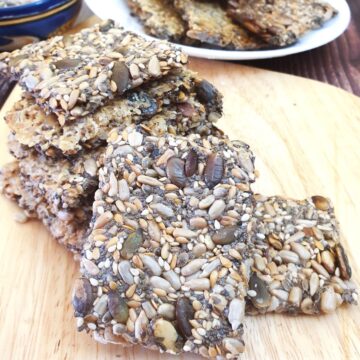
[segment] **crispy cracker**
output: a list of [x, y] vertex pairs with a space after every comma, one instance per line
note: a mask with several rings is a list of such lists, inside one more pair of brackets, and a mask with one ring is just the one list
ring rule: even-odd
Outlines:
[[277, 0], [270, 1], [262, 0], [230, 0], [228, 14], [237, 22], [250, 31], [260, 37], [265, 41], [276, 46], [284, 46], [291, 45], [307, 32], [317, 28], [321, 27], [323, 23], [335, 16], [337, 12], [332, 6], [327, 3], [316, 0], [299, 0], [295, 1]]
[[[18, 142], [29, 147], [35, 147], [39, 151], [49, 156], [54, 156], [60, 153], [67, 156], [75, 154], [82, 150], [98, 147], [105, 142], [108, 132], [114, 127], [132, 123], [142, 123], [156, 134], [168, 132], [186, 135], [193, 131], [201, 133], [205, 135], [211, 132], [212, 123], [220, 117], [222, 112], [222, 96], [211, 84], [196, 77], [194, 73], [182, 70], [159, 81], [155, 81], [139, 90], [127, 93], [123, 98], [112, 101], [109, 105], [103, 107], [93, 114], [69, 123], [61, 127], [54, 114], [46, 115], [30, 96], [25, 96], [6, 114], [5, 119]], [[161, 126], [157, 124], [162, 119]]]
[[182, 39], [185, 33], [185, 24], [180, 15], [178, 14], [170, 0], [128, 0], [127, 2], [133, 14], [138, 17], [143, 24], [146, 32], [150, 35], [152, 35], [158, 38], [178, 42]]
[[218, 2], [206, 2], [195, 0], [175, 0], [174, 4], [181, 14], [183, 18], [187, 23], [188, 29], [186, 33], [187, 37], [195, 40], [205, 45], [217, 48], [224, 48], [234, 50], [255, 50], [267, 47], [265, 43], [248, 32], [248, 31], [233, 23], [222, 8]]

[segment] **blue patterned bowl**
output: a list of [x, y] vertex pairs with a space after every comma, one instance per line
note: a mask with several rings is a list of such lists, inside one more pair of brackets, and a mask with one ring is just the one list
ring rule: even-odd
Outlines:
[[23, 5], [0, 8], [0, 51], [11, 51], [34, 41], [40, 40], [63, 32], [71, 26], [75, 20], [80, 10], [81, 4], [81, 0], [35, 0]]

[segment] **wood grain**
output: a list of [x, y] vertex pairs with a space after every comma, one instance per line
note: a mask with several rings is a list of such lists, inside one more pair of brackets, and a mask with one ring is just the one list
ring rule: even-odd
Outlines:
[[[343, 230], [345, 247], [348, 249], [356, 283], [360, 284], [360, 271], [358, 261], [360, 257], [360, 245], [358, 239], [358, 221], [360, 217], [360, 189], [358, 185], [360, 172], [360, 99], [341, 90], [313, 81], [227, 63], [198, 60], [191, 60], [191, 67], [216, 85], [225, 94], [225, 115], [218, 125], [233, 138], [242, 139], [251, 145], [257, 157], [256, 165], [261, 174], [254, 189], [265, 194], [280, 194], [299, 198], [320, 193], [332, 198]], [[177, 359], [172, 356], [160, 355], [155, 352], [145, 351], [138, 347], [125, 348], [97, 344], [86, 334], [76, 332], [70, 301], [72, 283], [78, 275], [78, 268], [71, 255], [51, 238], [36, 220], [23, 225], [12, 222], [17, 207], [2, 197], [0, 201], [2, 235], [0, 239], [0, 252], [2, 256], [0, 279], [0, 321], [1, 327], [0, 346], [2, 359], [131, 359]], [[246, 318], [245, 329], [246, 351], [241, 358], [245, 360], [282, 359], [320, 359], [332, 360], [360, 358], [360, 307], [353, 306], [340, 308], [335, 314], [318, 317], [302, 316], [271, 315]], [[0, 164], [8, 160], [5, 143], [7, 131], [5, 124], [0, 122]], [[0, 115], [10, 106], [17, 94], [13, 93]], [[183, 356], [179, 359], [197, 359], [193, 356]]]

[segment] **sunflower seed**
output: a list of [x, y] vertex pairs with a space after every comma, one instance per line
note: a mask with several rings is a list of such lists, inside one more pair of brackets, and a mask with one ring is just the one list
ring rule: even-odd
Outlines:
[[158, 180], [152, 177], [144, 175], [140, 175], [137, 177], [137, 181], [143, 184], [145, 184], [151, 186], [162, 186], [163, 184]]
[[243, 320], [245, 313], [245, 301], [238, 299], [233, 299], [230, 304], [229, 307], [228, 319], [232, 327], [233, 332], [234, 331], [239, 328]]
[[329, 287], [328, 289], [321, 294], [320, 303], [320, 308], [322, 312], [326, 313], [330, 313], [335, 311], [337, 306], [337, 303], [335, 293], [332, 287]]
[[286, 250], [281, 250], [280, 252], [279, 250], [279, 255], [284, 262], [288, 263], [292, 263], [296, 264], [300, 262], [300, 259], [298, 255], [294, 252]]
[[153, 319], [156, 315], [156, 311], [149, 301], [146, 301], [141, 304], [141, 305], [145, 312], [147, 318], [149, 319]]
[[174, 238], [179, 237], [192, 238], [197, 236], [197, 234], [193, 231], [188, 229], [182, 228], [176, 228], [173, 233]]
[[208, 211], [210, 219], [214, 220], [215, 219], [216, 219], [222, 215], [226, 207], [226, 205], [224, 201], [219, 199], [220, 200], [215, 200], [215, 201], [211, 206]]
[[143, 140], [143, 135], [140, 133], [136, 131], [129, 133], [128, 138], [129, 145], [133, 147], [137, 147], [141, 145]]
[[93, 229], [103, 228], [111, 219], [112, 221], [113, 215], [109, 210], [98, 217], [93, 226]]
[[291, 242], [290, 244], [291, 248], [301, 259], [306, 261], [310, 259], [311, 258], [311, 254], [310, 253], [304, 246], [299, 243], [295, 242]]
[[195, 256], [195, 257], [199, 257], [203, 255], [203, 254], [206, 253], [206, 249], [207, 250], [205, 245], [200, 243], [200, 244], [195, 245], [192, 251]]
[[174, 216], [174, 214], [173, 210], [169, 207], [163, 204], [159, 203], [155, 204], [151, 204], [150, 206], [153, 210], [157, 211], [160, 215], [165, 217], [170, 218]]
[[321, 275], [325, 277], [326, 278], [330, 278], [330, 276], [326, 269], [320, 264], [315, 261], [316, 260], [311, 260], [311, 265], [316, 272]]
[[202, 209], [206, 209], [210, 207], [213, 203], [215, 201], [215, 197], [214, 195], [210, 195], [200, 201], [199, 204], [199, 208]]
[[83, 258], [81, 262], [82, 266], [84, 267], [86, 272], [90, 275], [92, 276], [96, 276], [100, 271], [98, 267], [91, 261], [85, 258]]
[[170, 282], [158, 276], [152, 276], [150, 279], [150, 285], [154, 288], [158, 288], [163, 290], [167, 292], [167, 293], [172, 292], [174, 292], [174, 290], [171, 286]]
[[191, 275], [200, 270], [203, 265], [207, 263], [207, 260], [205, 259], [196, 259], [191, 261], [181, 269], [181, 273], [183, 276], [187, 276]]
[[221, 263], [219, 259], [216, 259], [211, 262], [207, 264], [203, 267], [203, 270], [201, 274], [200, 273], [200, 277], [207, 277], [215, 270], [219, 267]]
[[144, 256], [141, 256], [141, 259], [146, 268], [149, 270], [152, 275], [160, 276], [162, 272], [162, 270], [160, 266], [156, 260], [155, 261], [154, 257], [146, 255], [142, 255]]
[[150, 58], [148, 66], [149, 73], [154, 76], [158, 76], [161, 75], [160, 63], [156, 55], [155, 55]]
[[175, 290], [179, 290], [181, 287], [181, 282], [178, 274], [176, 274], [176, 272], [172, 270], [170, 270], [163, 273], [164, 278], [168, 281]]
[[118, 183], [118, 187], [119, 199], [122, 201], [127, 201], [130, 197], [130, 190], [127, 182], [125, 179], [121, 179]]
[[333, 274], [335, 270], [335, 260], [333, 254], [326, 250], [321, 253], [321, 263], [330, 274]]
[[139, 315], [135, 322], [134, 327], [134, 335], [136, 339], [141, 340], [144, 333], [145, 335], [146, 331], [149, 321], [144, 310], [142, 310]]
[[186, 282], [185, 282], [184, 286], [188, 287], [193, 290], [208, 290], [210, 287], [210, 283], [209, 279], [205, 278], [202, 278], [198, 279], [193, 279]]
[[193, 217], [195, 218], [191, 218], [189, 224], [190, 222], [190, 228], [193, 229], [202, 229], [206, 227], [207, 227], [207, 222], [204, 218], [198, 217]]
[[309, 281], [310, 289], [310, 295], [312, 296], [318, 291], [319, 285], [319, 278], [316, 272], [313, 272], [310, 277], [310, 283]]
[[302, 298], [302, 289], [298, 287], [293, 287], [290, 291], [288, 299], [289, 303], [297, 307], [300, 307], [300, 305]]
[[119, 273], [122, 278], [127, 284], [131, 285], [134, 283], [134, 279], [133, 276], [130, 271], [131, 267], [131, 265], [129, 261], [124, 261], [126, 260], [119, 262], [118, 269]]

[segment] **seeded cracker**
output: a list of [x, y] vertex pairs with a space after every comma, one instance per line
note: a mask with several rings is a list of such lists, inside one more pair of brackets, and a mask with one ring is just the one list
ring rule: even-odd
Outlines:
[[167, 42], [149, 41], [135, 34], [116, 27], [111, 20], [105, 23], [96, 25], [73, 35], [57, 36], [48, 40], [28, 45], [11, 53], [0, 53], [0, 70], [11, 73], [15, 79], [19, 80], [22, 87], [34, 97], [39, 105], [48, 112], [57, 114], [60, 125], [64, 125], [66, 120], [73, 120], [87, 115], [94, 112], [97, 108], [130, 89], [149, 81], [163, 76], [173, 69], [181, 67], [187, 60], [186, 56]]
[[87, 200], [91, 202], [98, 183], [97, 171], [99, 160], [105, 148], [99, 148], [89, 152], [84, 153], [80, 156], [73, 159], [68, 159], [64, 158], [58, 159], [45, 158], [39, 155], [33, 150], [18, 150], [19, 144], [15, 141], [9, 141], [9, 148], [12, 154], [23, 155], [19, 160], [20, 173], [26, 178], [33, 189], [41, 192], [48, 205], [51, 207], [53, 213], [71, 208], [77, 208]]
[[249, 224], [250, 233], [253, 233], [249, 250], [254, 261], [253, 272], [249, 282], [248, 303], [247, 311], [254, 313], [275, 312], [303, 313], [307, 314], [330, 313], [343, 303], [357, 303], [357, 295], [354, 285], [350, 280], [351, 276], [351, 269], [343, 247], [340, 241], [338, 225], [331, 202], [322, 196], [314, 196], [306, 200], [298, 201], [277, 197], [267, 197], [260, 195], [255, 195], [255, 201], [254, 213]]
[[208, 2], [193, 0], [174, 0], [175, 7], [179, 10], [188, 27], [186, 34], [188, 38], [198, 41], [203, 44], [217, 48], [223, 48], [237, 50], [250, 50], [261, 49], [269, 46], [262, 41], [259, 40], [246, 30], [233, 23], [221, 6], [216, 2]]
[[234, 20], [254, 34], [260, 37], [265, 41], [276, 46], [285, 46], [293, 44], [302, 36], [309, 31], [320, 27], [327, 21], [336, 15], [337, 11], [329, 4], [318, 0], [298, 0], [294, 1], [280, 0], [230, 0], [228, 13]]
[[128, 0], [127, 2], [133, 14], [138, 17], [143, 24], [146, 32], [147, 33], [161, 39], [164, 39], [179, 42], [185, 34], [185, 24], [175, 9], [171, 0]]
[[[86, 210], [86, 216], [78, 217], [78, 213], [83, 214], [83, 208], [90, 209], [94, 198], [94, 193], [98, 186], [98, 177], [97, 173], [99, 156], [104, 152], [105, 133], [115, 124], [108, 125], [107, 130], [102, 130], [103, 135], [91, 143], [85, 143], [76, 155], [65, 158], [61, 152], [50, 149], [44, 154], [39, 143], [31, 143], [32, 139], [49, 138], [51, 133], [49, 120], [41, 126], [42, 130], [50, 130], [45, 133], [37, 132], [37, 127], [29, 117], [26, 109], [26, 117], [19, 117], [18, 122], [12, 122], [13, 131], [16, 127], [17, 133], [9, 137], [9, 150], [20, 161], [21, 177], [19, 183], [46, 211], [42, 211], [39, 217], [50, 229], [55, 238], [71, 250], [79, 253], [83, 243], [83, 234], [86, 230], [89, 222], [90, 211]], [[149, 91], [134, 93], [129, 99], [127, 107], [135, 111], [123, 109], [127, 116], [122, 125], [142, 118], [147, 119], [141, 122], [141, 126], [154, 134], [161, 134], [168, 131], [175, 133], [187, 133], [194, 125], [197, 132], [204, 134], [223, 134], [210, 124], [207, 118], [216, 120], [222, 108], [221, 94], [207, 81], [193, 78], [191, 72], [182, 72], [182, 76], [174, 75], [174, 81], [160, 82], [153, 84]], [[63, 237], [57, 229], [64, 224], [56, 225], [57, 218], [69, 220], [75, 218], [79, 222], [78, 226], [67, 226], [68, 231]], [[152, 117], [151, 110], [143, 104], [147, 102], [153, 106], [155, 101], [147, 100], [149, 96], [152, 100], [156, 96], [156, 106], [162, 110]], [[34, 200], [29, 201], [17, 201], [21, 207], [29, 209]], [[24, 146], [17, 141], [16, 135], [24, 142], [34, 147]], [[31, 109], [29, 111], [39, 118], [39, 114]], [[168, 93], [167, 98], [161, 96]], [[35, 217], [38, 211], [33, 211]], [[174, 100], [174, 107], [170, 102]], [[112, 112], [110, 106], [108, 112]], [[31, 129], [35, 130], [31, 135]], [[172, 79], [172, 75], [167, 78]]]
[[105, 143], [108, 132], [113, 128], [121, 125], [133, 123], [142, 123], [156, 134], [162, 134], [166, 132], [187, 135], [190, 131], [208, 135], [211, 131], [212, 123], [220, 117], [222, 112], [222, 96], [213, 86], [206, 81], [198, 78], [190, 71], [184, 69], [175, 73], [167, 76], [160, 80], [151, 82], [148, 86], [129, 92], [122, 98], [114, 100], [94, 113], [67, 124], [60, 126], [55, 115], [46, 115], [30, 96], [23, 96], [5, 116], [6, 121], [18, 142], [29, 147], [35, 147], [40, 152], [52, 157], [57, 156], [61, 153], [65, 155], [73, 155], [82, 150], [98, 147]]
[[253, 156], [246, 145], [211, 136], [204, 140], [198, 134], [192, 134], [185, 138], [167, 134], [162, 137], [149, 136], [141, 128], [132, 126], [123, 131], [114, 130], [110, 133], [104, 168], [99, 170], [100, 189], [95, 194], [94, 211], [89, 238], [85, 245], [81, 268], [83, 277], [77, 281], [74, 291], [73, 302], [79, 330], [91, 331], [96, 338], [106, 342], [123, 342], [138, 343], [150, 348], [172, 353], [191, 352], [210, 357], [221, 355], [234, 359], [243, 351], [242, 326], [249, 269], [242, 257], [247, 237], [246, 231], [248, 215], [252, 210], [252, 198], [249, 185], [254, 179]]
[[19, 162], [15, 161], [6, 165], [1, 169], [0, 178], [0, 190], [5, 196], [14, 201], [24, 210], [27, 218], [36, 218], [40, 219], [50, 232], [53, 237], [61, 244], [65, 246], [70, 250], [74, 252], [80, 252], [82, 248], [84, 235], [85, 235], [91, 216], [91, 206], [85, 205], [80, 208], [58, 211], [55, 215], [52, 211], [51, 207], [43, 197], [40, 191], [38, 191], [27, 182], [26, 178], [20, 175]]

